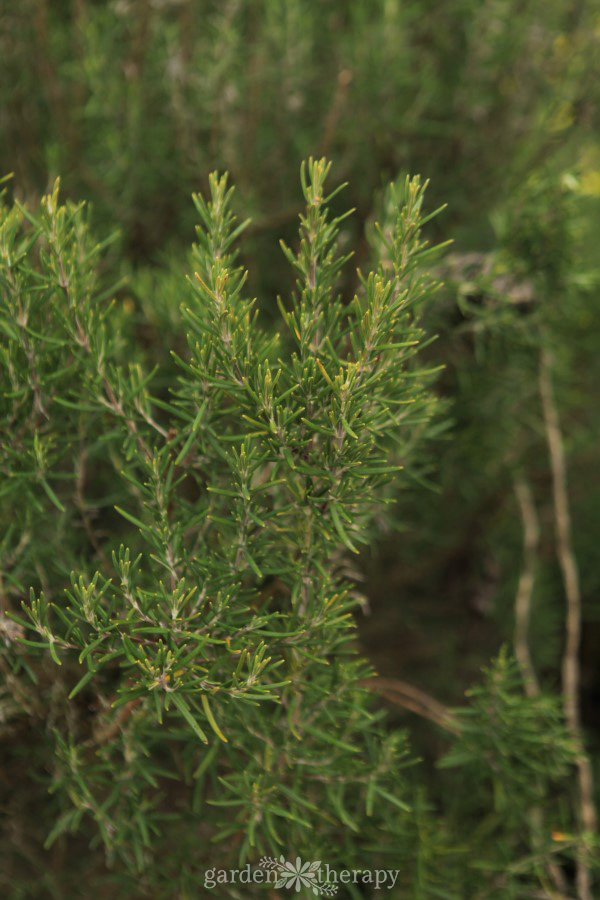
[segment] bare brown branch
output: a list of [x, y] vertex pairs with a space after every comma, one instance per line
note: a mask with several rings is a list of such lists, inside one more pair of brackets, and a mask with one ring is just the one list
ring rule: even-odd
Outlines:
[[[566, 721], [578, 748], [577, 761], [580, 824], [584, 832], [595, 832], [597, 825], [597, 816], [594, 800], [593, 777], [590, 761], [585, 752], [582, 738], [579, 701], [580, 666], [579, 661], [579, 650], [581, 635], [581, 599], [578, 570], [573, 549], [564, 445], [553, 387], [553, 359], [549, 350], [543, 350], [541, 356], [539, 386], [552, 474], [555, 530], [557, 554], [562, 574], [566, 598], [566, 636], [562, 666], [563, 701]], [[592, 900], [592, 879], [585, 850], [582, 850], [577, 859], [577, 887], [580, 900]]]
[[459, 734], [459, 727], [456, 719], [448, 708], [423, 691], [406, 682], [394, 678], [372, 677], [361, 680], [361, 684], [376, 693], [398, 706], [400, 706], [434, 722], [441, 727], [456, 734]]
[[528, 483], [520, 476], [515, 482], [515, 492], [519, 507], [523, 528], [523, 566], [519, 580], [515, 602], [515, 629], [514, 636], [515, 654], [523, 672], [525, 687], [528, 696], [532, 697], [539, 694], [539, 687], [531, 658], [529, 646], [529, 625], [531, 609], [531, 602], [535, 579], [535, 569], [539, 546], [539, 523], [531, 490]]

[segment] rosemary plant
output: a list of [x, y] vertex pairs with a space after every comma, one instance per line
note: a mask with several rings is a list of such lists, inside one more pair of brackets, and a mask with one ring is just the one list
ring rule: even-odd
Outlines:
[[344, 215], [331, 216], [328, 205], [341, 187], [327, 192], [328, 162], [310, 159], [301, 172], [305, 205], [297, 248], [281, 246], [297, 278], [292, 296], [280, 298], [282, 330], [263, 330], [234, 246], [246, 223], [236, 224], [227, 176], [211, 175], [209, 197], [193, 196], [199, 218], [193, 272], [180, 285], [188, 351], [174, 357], [180, 373], [167, 390], [152, 390], [161, 377], [125, 360], [121, 312], [101, 278], [102, 249], [89, 234], [84, 206], [60, 203], [58, 182], [36, 212], [18, 203], [2, 208], [3, 514], [8, 527], [2, 542], [5, 717], [31, 736], [33, 769], [52, 793], [41, 820], [49, 826], [45, 848], [83, 834], [120, 878], [135, 878], [145, 891], [195, 885], [208, 865], [247, 861], [287, 851], [364, 868], [394, 848], [394, 833], [409, 816], [406, 735], [383, 728], [361, 681], [372, 671], [356, 653], [352, 614], [360, 600], [346, 563], [369, 540], [374, 512], [389, 499], [385, 487], [399, 477], [436, 405], [428, 386], [434, 374], [415, 360], [424, 339], [418, 308], [438, 285], [427, 273], [436, 252], [422, 238], [424, 184], [412, 177], [390, 186], [387, 221], [376, 232], [374, 270], [359, 276], [356, 294], [348, 303], [338, 294], [339, 275], [349, 256], [338, 249]]

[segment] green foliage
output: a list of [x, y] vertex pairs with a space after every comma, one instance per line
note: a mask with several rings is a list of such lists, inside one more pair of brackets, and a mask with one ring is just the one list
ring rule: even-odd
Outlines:
[[[378, 268], [359, 279], [354, 300], [344, 304], [337, 289], [347, 256], [337, 249], [343, 215], [330, 217], [328, 206], [341, 187], [327, 194], [328, 163], [311, 160], [301, 170], [305, 204], [297, 250], [281, 245], [298, 278], [290, 300], [279, 300], [284, 332], [261, 329], [234, 243], [245, 227], [236, 223], [226, 176], [210, 176], [210, 198], [193, 197], [200, 217], [191, 276], [180, 284], [188, 353], [175, 357], [178, 373], [162, 397], [151, 392], [156, 373], [122, 363], [121, 316], [97, 276], [102, 249], [89, 235], [83, 206], [59, 205], [57, 184], [36, 213], [19, 204], [2, 210], [5, 435], [3, 505], [13, 524], [4, 542], [8, 595], [18, 599], [32, 583], [29, 600], [3, 618], [5, 674], [19, 683], [18, 704], [5, 697], [8, 728], [26, 727], [51, 763], [46, 782], [53, 799], [44, 816], [47, 850], [76, 834], [85, 835], [128, 893], [139, 878], [141, 895], [197, 888], [215, 850], [229, 866], [294, 849], [305, 857], [327, 856], [331, 866], [372, 868], [394, 852], [401, 834], [406, 852], [400, 885], [420, 896], [440, 880], [433, 845], [449, 860], [444, 878], [457, 877], [456, 856], [428, 807], [403, 774], [411, 761], [405, 733], [382, 727], [362, 680], [371, 673], [354, 648], [351, 612], [360, 600], [345, 572], [345, 556], [370, 540], [376, 507], [389, 500], [388, 486], [418, 450], [435, 407], [429, 369], [415, 355], [425, 341], [418, 310], [438, 285], [427, 269], [438, 252], [421, 238], [424, 188], [417, 178], [400, 179], [387, 193], [384, 218], [370, 236]], [[531, 805], [546, 797], [549, 783], [568, 778], [575, 751], [553, 698], [525, 699], [513, 664], [502, 656], [460, 718], [460, 739], [444, 763], [463, 767], [473, 781], [494, 784], [494, 812], [527, 824]], [[94, 508], [115, 508], [114, 533], [100, 540], [86, 494], [86, 465], [103, 472], [108, 493], [94, 497]], [[418, 847], [416, 869], [407, 854], [424, 828], [430, 831], [430, 849]], [[479, 856], [494, 868], [492, 848], [483, 841]], [[49, 678], [46, 657], [61, 668]]]
[[[200, 818], [207, 833], [243, 864], [250, 854], [278, 853], [285, 844], [309, 856], [325, 846], [332, 862], [341, 857], [335, 844], [340, 825], [347, 829], [343, 853], [358, 858], [368, 834], [393, 828], [410, 810], [401, 773], [407, 751], [403, 734], [383, 734], [359, 681], [370, 671], [353, 652], [351, 611], [358, 601], [342, 571], [343, 552], [365, 542], [381, 488], [402, 468], [398, 461], [414, 449], [413, 424], [430, 416], [433, 406], [426, 373], [413, 360], [423, 337], [417, 318], [419, 305], [435, 287], [425, 267], [433, 252], [421, 238], [423, 188], [415, 177], [393, 187], [389, 206], [396, 218], [379, 231], [380, 270], [362, 278], [353, 302], [344, 306], [336, 292], [340, 271], [347, 258], [336, 251], [341, 217], [329, 218], [325, 183], [330, 165], [312, 159], [301, 172], [305, 203], [298, 252], [283, 248], [299, 277], [290, 308], [280, 301], [288, 339], [260, 330], [232, 244], [243, 228], [235, 223], [226, 176], [211, 176], [209, 201], [194, 197], [201, 221], [182, 313], [190, 353], [177, 361], [180, 374], [168, 399], [151, 396], [151, 373], [119, 364], [118, 316], [95, 277], [101, 248], [89, 238], [82, 206], [58, 205], [58, 183], [37, 214], [19, 205], [2, 213], [5, 345], [5, 421], [2, 465], [7, 475], [3, 503], [14, 524], [6, 549], [16, 560], [8, 591], [18, 596], [27, 582], [43, 584], [17, 614], [8, 612], [8, 671], [51, 708], [51, 727], [40, 732], [34, 715], [29, 725], [48, 748], [55, 819], [45, 845], [79, 829], [103, 843], [109, 865], [153, 879], [198, 878], [207, 850], [177, 836], [178, 851], [157, 854], [171, 819], [165, 780], [183, 783], [184, 820]], [[92, 501], [99, 506], [111, 504], [122, 517], [123, 543], [99, 541], [85, 495], [85, 462], [112, 471], [119, 487]], [[57, 535], [41, 555], [18, 552], [34, 526]], [[86, 561], [66, 537], [83, 524], [89, 544]], [[44, 686], [44, 654], [65, 670]], [[103, 697], [95, 716], [80, 701]], [[89, 576], [89, 550], [103, 569]], [[59, 590], [65, 571], [70, 571], [70, 588]]]
[[[597, 128], [597, 11], [591, 3], [571, 9], [565, 0], [548, 0], [541, 15], [538, 2], [450, 0], [441, 6], [424, 0], [413, 6], [393, 0], [355, 0], [343, 5], [331, 0], [308, 3], [292, 0], [249, 3], [242, 0], [187, 0], [146, 4], [131, 0], [72, 4], [25, 0], [4, 8], [0, 56], [0, 126], [6, 138], [0, 156], [0, 171], [16, 171], [22, 192], [40, 194], [61, 173], [68, 195], [91, 197], [103, 227], [121, 224], [127, 250], [138, 259], [151, 259], [175, 236], [185, 244], [193, 220], [186, 212], [187, 198], [214, 168], [227, 168], [244, 193], [246, 206], [261, 227], [279, 238], [280, 222], [294, 221], [297, 206], [291, 187], [299, 160], [317, 152], [335, 156], [351, 186], [351, 204], [367, 215], [373, 191], [402, 171], [425, 171], [440, 201], [448, 201], [457, 224], [477, 236], [489, 209], [556, 148], [572, 156]], [[252, 252], [266, 253], [268, 245], [257, 232], [252, 239]], [[275, 293], [282, 269], [261, 276]]]
[[494, 664], [485, 670], [482, 683], [468, 692], [469, 706], [457, 710], [458, 735], [453, 747], [439, 762], [440, 769], [449, 769], [454, 783], [448, 786], [450, 813], [456, 828], [461, 830], [470, 823], [468, 845], [473, 856], [473, 872], [462, 871], [462, 890], [466, 896], [479, 889], [482, 882], [487, 883], [490, 896], [516, 899], [540, 888], [550, 894], [555, 889], [552, 868], [558, 855], [562, 862], [574, 859], [577, 840], [565, 825], [566, 808], [561, 787], [576, 759], [577, 748], [564, 723], [559, 698], [550, 695], [524, 696], [522, 675], [516, 662], [503, 649]]
[[484, 669], [484, 682], [466, 693], [471, 699], [470, 705], [457, 712], [461, 718], [460, 735], [454, 747], [439, 763], [443, 767], [469, 765], [475, 778], [494, 781], [494, 796], [497, 812], [507, 815], [522, 810], [524, 796], [529, 803], [551, 798], [549, 783], [566, 775], [575, 758], [576, 748], [564, 725], [558, 698], [551, 696], [522, 697], [522, 676], [516, 663], [503, 651], [491, 669]]

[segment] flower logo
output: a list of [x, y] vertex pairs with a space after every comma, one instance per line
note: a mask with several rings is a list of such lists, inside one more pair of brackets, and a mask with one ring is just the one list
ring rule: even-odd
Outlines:
[[303, 887], [307, 887], [316, 895], [322, 895], [332, 897], [337, 891], [337, 885], [322, 884], [317, 878], [317, 874], [321, 865], [321, 861], [303, 863], [299, 856], [294, 864], [284, 859], [283, 854], [278, 860], [270, 857], [263, 857], [260, 861], [260, 866], [270, 870], [276, 870], [280, 876], [275, 885], [276, 888], [285, 887], [291, 889], [295, 888], [297, 892]]

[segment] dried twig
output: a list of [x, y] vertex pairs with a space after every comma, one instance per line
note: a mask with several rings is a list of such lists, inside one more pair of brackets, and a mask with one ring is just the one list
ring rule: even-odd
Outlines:
[[[529, 697], [539, 696], [540, 690], [529, 648], [529, 626], [532, 596], [535, 580], [535, 572], [538, 553], [540, 528], [534, 501], [529, 484], [520, 476], [515, 481], [515, 492], [519, 507], [523, 526], [523, 566], [518, 585], [515, 601], [515, 630], [514, 634], [515, 654], [523, 672], [525, 691]], [[552, 859], [547, 859], [546, 863], [549, 875], [559, 893], [558, 897], [565, 897], [567, 888], [566, 879], [560, 867]], [[542, 809], [537, 805], [530, 810], [533, 829], [533, 840], [540, 851], [538, 836], [544, 829], [544, 820]]]
[[[582, 739], [579, 703], [579, 683], [580, 679], [579, 650], [581, 634], [581, 598], [577, 565], [572, 546], [571, 528], [564, 447], [552, 381], [553, 359], [549, 350], [543, 350], [541, 356], [539, 386], [552, 474], [556, 546], [565, 590], [567, 607], [566, 622], [566, 638], [562, 666], [563, 701], [566, 721], [578, 749], [577, 762], [580, 824], [585, 832], [595, 832], [597, 825], [597, 815], [593, 797], [593, 775], [589, 759], [585, 752]], [[592, 900], [592, 881], [585, 851], [579, 854], [577, 862], [577, 887], [580, 900]]]
[[112, 721], [105, 725], [100, 726], [93, 734], [92, 744], [97, 747], [110, 742], [119, 734], [125, 724], [131, 717], [137, 708], [142, 703], [142, 698], [138, 697], [131, 700], [122, 706]]
[[515, 630], [514, 634], [515, 654], [523, 672], [525, 689], [529, 697], [539, 695], [539, 686], [531, 658], [529, 647], [529, 625], [532, 595], [535, 578], [535, 570], [539, 544], [539, 523], [531, 490], [528, 483], [520, 476], [515, 481], [515, 492], [519, 507], [523, 526], [523, 566], [519, 580], [515, 602]]
[[324, 131], [319, 150], [319, 155], [324, 156], [328, 155], [342, 114], [347, 100], [348, 89], [353, 79], [353, 74], [351, 70], [347, 69], [342, 69], [338, 74], [335, 91], [332, 103], [324, 123]]
[[395, 678], [371, 677], [362, 680], [361, 684], [393, 703], [432, 721], [441, 727], [456, 734], [459, 734], [459, 727], [456, 719], [449, 709], [429, 695], [410, 684]]
[[75, 503], [79, 511], [82, 523], [89, 541], [103, 569], [104, 573], [112, 577], [112, 567], [94, 530], [90, 514], [85, 497], [86, 467], [87, 453], [83, 439], [84, 435], [80, 427], [80, 438], [79, 453], [75, 463]]

